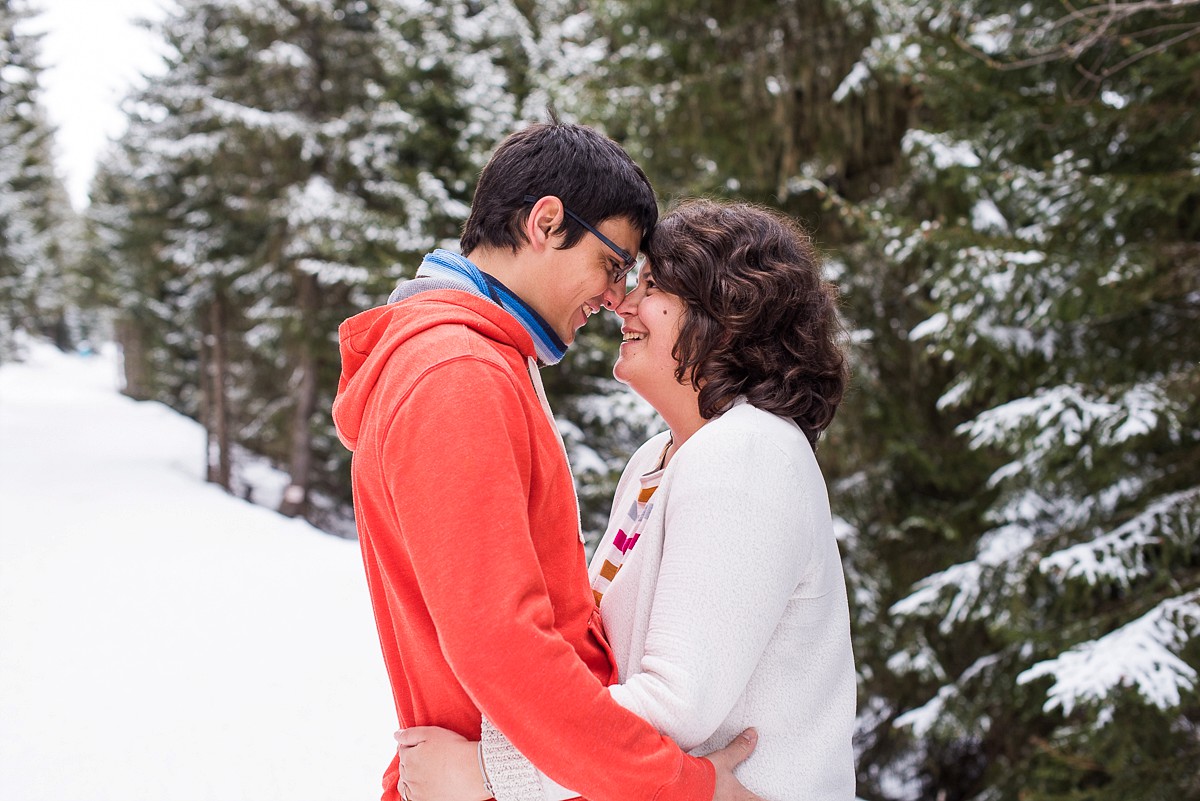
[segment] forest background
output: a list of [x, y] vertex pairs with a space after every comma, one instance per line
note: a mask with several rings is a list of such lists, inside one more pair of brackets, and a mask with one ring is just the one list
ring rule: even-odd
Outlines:
[[[1200, 0], [927, 0], [643, 0], [639, 2], [556, 0], [192, 0], [153, 25], [170, 55], [164, 69], [126, 100], [127, 129], [100, 161], [86, 210], [73, 212], [52, 162], [52, 131], [39, 100], [39, 38], [21, 31], [33, 12], [23, 0], [0, 0], [0, 360], [20, 360], [23, 331], [49, 337], [66, 350], [113, 337], [122, 346], [125, 394], [165, 403], [204, 423], [208, 479], [241, 496], [254, 492], [241, 466], [265, 457], [291, 477], [279, 511], [350, 537], [348, 461], [328, 418], [338, 373], [336, 325], [377, 303], [435, 246], [455, 247], [479, 168], [503, 136], [554, 108], [564, 118], [601, 127], [644, 165], [666, 206], [687, 195], [739, 198], [783, 209], [811, 230], [841, 291], [854, 360], [854, 387], [817, 455], [828, 477], [851, 597], [859, 685], [858, 794], [869, 801], [1031, 799], [1200, 799], [1200, 335]], [[622, 463], [658, 422], [610, 376], [618, 324], [598, 317], [545, 382], [575, 467], [586, 531], [598, 535]]]

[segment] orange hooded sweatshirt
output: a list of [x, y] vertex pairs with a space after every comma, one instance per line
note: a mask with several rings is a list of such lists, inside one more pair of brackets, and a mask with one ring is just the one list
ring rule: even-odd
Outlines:
[[[352, 481], [357, 525], [371, 599], [401, 727], [439, 725], [478, 740], [482, 713], [551, 778], [598, 801], [709, 801], [715, 788], [712, 764], [683, 754], [673, 742], [615, 702], [604, 687], [618, 678], [589, 585], [573, 483], [559, 436], [539, 399], [527, 366], [535, 351], [531, 337], [514, 317], [496, 305], [463, 291], [435, 290], [359, 314], [340, 326], [342, 373], [333, 412], [340, 440], [353, 452]], [[383, 778], [384, 801], [397, 801], [398, 760], [393, 759]]]

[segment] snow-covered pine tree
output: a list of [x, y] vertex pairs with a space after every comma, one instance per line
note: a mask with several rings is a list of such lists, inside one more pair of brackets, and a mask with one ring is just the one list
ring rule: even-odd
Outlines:
[[[93, 298], [114, 314], [114, 336], [122, 351], [122, 392], [137, 400], [157, 400], [196, 418], [195, 400], [182, 391], [178, 378], [185, 373], [181, 364], [194, 355], [197, 342], [183, 337], [168, 337], [167, 323], [173, 310], [163, 304], [170, 268], [158, 254], [167, 222], [164, 208], [169, 205], [169, 173], [143, 168], [150, 152], [140, 146], [145, 135], [135, 114], [128, 114], [128, 127], [120, 142], [112, 144], [99, 160], [89, 191], [89, 203], [84, 216], [86, 226], [84, 268], [93, 281]], [[186, 325], [187, 320], [178, 317], [175, 323]], [[171, 348], [172, 339], [183, 348]]]
[[[539, 18], [522, 14], [514, 3], [383, 3], [301, 0], [260, 3], [211, 0], [182, 7], [160, 27], [174, 54], [167, 73], [130, 101], [131, 128], [100, 183], [109, 197], [92, 215], [108, 232], [93, 238], [114, 254], [131, 247], [141, 258], [114, 264], [130, 319], [148, 320], [156, 332], [141, 349], [156, 366], [171, 362], [182, 379], [169, 393], [207, 422], [215, 440], [210, 459], [217, 481], [229, 474], [228, 454], [238, 444], [269, 457], [293, 475], [282, 509], [328, 522], [325, 507], [312, 509], [312, 488], [322, 497], [348, 500], [347, 457], [326, 415], [337, 382], [336, 327], [344, 317], [384, 301], [397, 278], [413, 274], [422, 254], [439, 244], [454, 247], [479, 169], [500, 139], [525, 121], [540, 117], [549, 89], [539, 85], [534, 71], [547, 57], [537, 49]], [[123, 203], [132, 203], [141, 216], [121, 217]], [[171, 342], [191, 354], [168, 353]]]
[[39, 97], [41, 72], [39, 36], [30, 29], [35, 13], [25, 0], [0, 0], [0, 361], [16, 356], [15, 331], [22, 330], [51, 336], [63, 348], [70, 343], [71, 333], [68, 329], [68, 261], [75, 253], [67, 239], [72, 233], [73, 214], [53, 163], [53, 131]]
[[[907, 74], [923, 94], [918, 124], [904, 136], [908, 171], [873, 203], [848, 204], [844, 213], [867, 237], [853, 255], [855, 287], [879, 303], [874, 342], [899, 356], [891, 383], [881, 364], [871, 388], [880, 415], [914, 405], [904, 397], [915, 373], [926, 385], [906, 439], [892, 428], [892, 453], [910, 450], [925, 476], [945, 472], [946, 494], [923, 517], [905, 501], [896, 461], [845, 490], [862, 502], [855, 562], [880, 587], [873, 623], [880, 631], [867, 661], [864, 739], [873, 749], [868, 798], [1197, 798], [1200, 712], [1200, 418], [1196, 403], [1200, 357], [1200, 214], [1200, 4], [1130, 2], [1065, 7], [1055, 2], [875, 3], [892, 36], [880, 37], [862, 55], [863, 76]], [[870, 498], [890, 498], [909, 509], [908, 527], [869, 513]], [[909, 560], [872, 561], [902, 549], [913, 552]]]
[[205, 87], [231, 66], [216, 55], [219, 50], [236, 51], [236, 44], [208, 34], [210, 4], [202, 4], [170, 14], [158, 27], [169, 50], [165, 72], [127, 100], [128, 129], [99, 166], [89, 210], [94, 262], [102, 262], [121, 315], [116, 330], [125, 355], [126, 391], [134, 397], [160, 399], [202, 421], [209, 435], [206, 459], [209, 480], [231, 487], [235, 408], [231, 400], [233, 367], [239, 354], [230, 354], [240, 322], [236, 313], [244, 304], [235, 291], [235, 282], [249, 272], [265, 229], [242, 216], [246, 192], [240, 183], [243, 149], [207, 109]]

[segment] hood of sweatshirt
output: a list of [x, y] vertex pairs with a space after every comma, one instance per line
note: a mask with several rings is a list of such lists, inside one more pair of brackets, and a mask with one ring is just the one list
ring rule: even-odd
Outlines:
[[500, 345], [517, 350], [526, 361], [536, 356], [532, 338], [516, 318], [492, 302], [460, 290], [438, 289], [417, 294], [402, 301], [364, 311], [344, 321], [339, 327], [341, 366], [338, 391], [333, 406], [333, 418], [340, 441], [351, 451], [355, 450], [371, 398], [394, 351], [410, 339], [440, 325], [465, 326]]

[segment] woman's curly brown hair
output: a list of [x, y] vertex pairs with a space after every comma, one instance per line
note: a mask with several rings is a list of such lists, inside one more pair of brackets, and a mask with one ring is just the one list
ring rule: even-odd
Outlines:
[[700, 199], [685, 201], [661, 219], [646, 249], [656, 286], [683, 299], [686, 310], [673, 354], [678, 361], [677, 380], [689, 380], [699, 391], [699, 412], [707, 420], [719, 415], [740, 395], [755, 406], [795, 421], [815, 448], [819, 435], [829, 426], [844, 394], [848, 378], [847, 360], [843, 350], [844, 332], [837, 310], [838, 290], [822, 277], [820, 260], [809, 237], [794, 221], [778, 212], [749, 204]]

